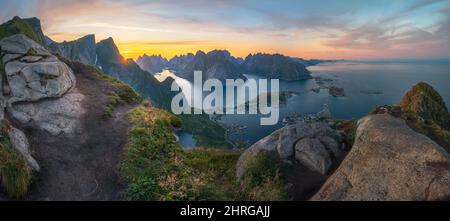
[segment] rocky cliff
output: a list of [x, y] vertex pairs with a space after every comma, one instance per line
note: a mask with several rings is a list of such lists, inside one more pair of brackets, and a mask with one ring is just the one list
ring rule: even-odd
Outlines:
[[61, 56], [68, 59], [95, 66], [96, 64], [97, 58], [95, 40], [95, 35], [88, 35], [79, 39], [72, 41], [67, 42], [65, 41], [61, 43], [52, 43], [48, 46], [53, 52], [57, 53]]

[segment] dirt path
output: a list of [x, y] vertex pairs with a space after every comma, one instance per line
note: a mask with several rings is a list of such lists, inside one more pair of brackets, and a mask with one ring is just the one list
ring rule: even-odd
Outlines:
[[110, 119], [103, 118], [104, 106], [109, 100], [110, 85], [96, 78], [91, 73], [85, 73], [86, 68], [74, 66], [73, 68], [77, 78], [77, 90], [86, 96], [83, 107], [88, 111], [81, 119], [82, 130], [71, 135], [52, 136], [44, 132], [33, 130], [26, 130], [34, 156], [42, 168], [33, 183], [27, 200], [122, 200], [124, 184], [120, 182], [117, 171], [119, 161], [124, 147], [127, 142], [127, 134], [130, 126], [124, 115], [132, 107], [125, 104], [116, 108], [114, 113], [114, 117]]

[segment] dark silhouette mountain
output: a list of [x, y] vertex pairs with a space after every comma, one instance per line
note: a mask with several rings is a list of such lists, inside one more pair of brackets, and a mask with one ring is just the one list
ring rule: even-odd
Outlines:
[[265, 54], [259, 53], [251, 56], [251, 54], [247, 56], [243, 64], [243, 68], [246, 73], [258, 75], [263, 76], [269, 78], [287, 80], [301, 80], [305, 79], [310, 78], [310, 72], [306, 69], [305, 65], [294, 61], [289, 57], [279, 54]]
[[49, 47], [53, 52], [57, 53], [66, 58], [72, 60], [91, 65], [95, 65], [97, 59], [95, 39], [95, 35], [88, 35], [73, 41], [58, 43], [55, 42], [50, 44]]
[[191, 61], [187, 63], [184, 67], [177, 71], [177, 75], [181, 77], [185, 78], [189, 80], [193, 80], [194, 75], [194, 71], [202, 71], [203, 75], [203, 80], [214, 78], [224, 81], [226, 79], [245, 79], [245, 76], [243, 76], [241, 67], [239, 63], [239, 60], [232, 56], [228, 51], [224, 50], [216, 50], [206, 53], [202, 51], [198, 51]]
[[132, 59], [125, 59], [121, 56], [119, 51], [112, 38], [108, 38], [97, 43], [96, 47], [97, 57], [97, 66], [103, 70], [106, 73], [130, 85], [144, 97], [153, 101], [156, 106], [168, 106], [170, 101], [173, 96], [170, 90], [170, 86], [173, 79], [168, 77], [165, 82], [161, 83], [150, 73], [141, 69]]
[[165, 58], [164, 58], [160, 55], [153, 55], [149, 56], [145, 54], [143, 56], [139, 56], [136, 62], [141, 68], [142, 69], [151, 73], [156, 73], [160, 72], [169, 66], [169, 61]]

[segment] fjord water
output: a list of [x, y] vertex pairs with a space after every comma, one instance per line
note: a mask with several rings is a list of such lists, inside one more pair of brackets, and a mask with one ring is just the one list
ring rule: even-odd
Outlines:
[[[346, 96], [342, 97], [332, 97], [325, 88], [316, 93], [310, 90], [319, 87], [315, 79], [300, 81], [280, 81], [280, 91], [294, 91], [299, 93], [290, 98], [286, 104], [280, 106], [280, 119], [278, 124], [270, 126], [260, 126], [260, 115], [225, 115], [221, 117], [220, 122], [227, 125], [243, 126], [239, 132], [230, 134], [232, 139], [243, 140], [253, 143], [266, 136], [283, 126], [282, 119], [295, 113], [302, 115], [314, 114], [323, 109], [324, 103], [329, 106], [334, 117], [340, 119], [356, 119], [364, 116], [376, 107], [385, 104], [398, 104], [403, 95], [416, 83], [423, 81], [433, 86], [443, 97], [448, 107], [450, 103], [450, 61], [415, 61], [413, 62], [330, 62], [308, 67], [314, 77], [327, 79], [326, 84], [344, 88]], [[182, 79], [176, 80], [185, 86], [190, 83]], [[259, 78], [251, 75], [245, 75], [249, 78]]]

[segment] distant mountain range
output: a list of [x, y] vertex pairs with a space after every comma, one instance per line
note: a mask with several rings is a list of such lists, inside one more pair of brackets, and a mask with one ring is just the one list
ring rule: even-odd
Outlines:
[[269, 78], [275, 78], [285, 80], [302, 80], [310, 77], [310, 72], [305, 68], [308, 66], [316, 65], [322, 62], [327, 62], [332, 60], [308, 60], [300, 58], [290, 57], [279, 54], [267, 54], [259, 53], [254, 55], [250, 54], [245, 59], [232, 56], [228, 50], [214, 50], [207, 53], [198, 50], [195, 55], [190, 53], [173, 57], [172, 59], [168, 60], [160, 55], [153, 55], [149, 56], [145, 54], [137, 59], [136, 63], [144, 70], [154, 73], [158, 73], [165, 69], [169, 69], [176, 72], [178, 76], [191, 80], [193, 79], [193, 70], [199, 70], [203, 71], [205, 79], [212, 78], [216, 78], [221, 80], [228, 79], [245, 78], [242, 74], [253, 74], [263, 76]]

